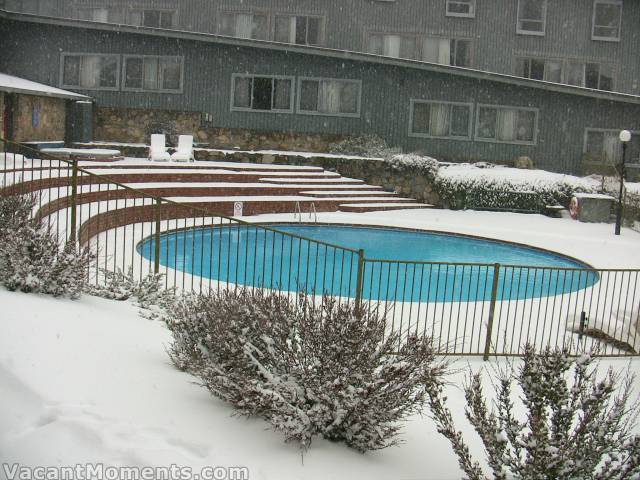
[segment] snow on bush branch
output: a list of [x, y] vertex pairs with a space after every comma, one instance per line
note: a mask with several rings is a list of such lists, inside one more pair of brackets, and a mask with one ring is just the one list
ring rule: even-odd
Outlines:
[[10, 290], [17, 290], [77, 298], [86, 287], [90, 262], [96, 257], [86, 248], [80, 248], [74, 243], [59, 244], [55, 234], [43, 220], [35, 218], [32, 213], [37, 203], [37, 197], [30, 195], [0, 195], [0, 283]]
[[[626, 480], [640, 477], [640, 437], [631, 434], [638, 415], [638, 401], [630, 402], [633, 377], [628, 373], [624, 376], [609, 369], [604, 377], [599, 377], [591, 356], [585, 355], [577, 359], [569, 357], [565, 351], [547, 349], [538, 354], [529, 345], [520, 366], [516, 369], [513, 364], [493, 375], [492, 381], [496, 395], [495, 406], [490, 409], [484, 395], [480, 373], [471, 374], [465, 389], [466, 402], [466, 416], [482, 440], [492, 477], [498, 480], [554, 480], [559, 479]], [[469, 480], [483, 480], [487, 478], [478, 462], [474, 461], [461, 433], [455, 429], [452, 414], [445, 405], [446, 400], [441, 385], [430, 390], [430, 408], [439, 432], [449, 439], [463, 471]], [[519, 388], [521, 406], [514, 403], [514, 388]], [[523, 418], [517, 418], [522, 406], [527, 413]]]
[[225, 291], [180, 298], [170, 313], [168, 325], [175, 338], [169, 353], [176, 367], [194, 374], [212, 394], [232, 404], [240, 414], [258, 416], [265, 419], [289, 441], [298, 441], [302, 448], [308, 448], [313, 438], [319, 435], [329, 440], [342, 441], [361, 452], [398, 444], [399, 422], [422, 410], [426, 400], [427, 385], [437, 382], [446, 367], [436, 359], [429, 339], [412, 336], [400, 344], [397, 335], [385, 336], [384, 320], [375, 313], [327, 298], [319, 305], [314, 305], [311, 298], [301, 294], [298, 301], [288, 299], [286, 295], [261, 291]]

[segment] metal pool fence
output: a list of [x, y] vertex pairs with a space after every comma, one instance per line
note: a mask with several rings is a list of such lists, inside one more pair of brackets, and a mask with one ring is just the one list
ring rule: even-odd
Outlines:
[[211, 289], [244, 287], [283, 291], [293, 298], [303, 291], [318, 298], [325, 294], [362, 305], [385, 316], [388, 332], [429, 336], [439, 353], [452, 355], [521, 356], [525, 345], [568, 347], [574, 355], [586, 349], [603, 356], [635, 355], [640, 344], [637, 334], [640, 307], [639, 270], [619, 269], [559, 268], [489, 264], [423, 262], [368, 258], [363, 250], [355, 250], [232, 218], [223, 204], [204, 200], [201, 191], [179, 182], [173, 174], [175, 168], [194, 169], [181, 172], [180, 180], [212, 183], [211, 187], [232, 177], [235, 182], [253, 182], [265, 172], [249, 170], [238, 176], [221, 168], [207, 171], [197, 165], [155, 164], [153, 170], [134, 162], [119, 162], [113, 169], [109, 163], [71, 158], [58, 158], [2, 140], [1, 194], [35, 194], [38, 201], [33, 214], [53, 231], [61, 243], [74, 242], [91, 248], [98, 255], [86, 274], [95, 285], [107, 285], [110, 272], [130, 272], [137, 281], [152, 273], [163, 274], [165, 285], [189, 292], [203, 292]]

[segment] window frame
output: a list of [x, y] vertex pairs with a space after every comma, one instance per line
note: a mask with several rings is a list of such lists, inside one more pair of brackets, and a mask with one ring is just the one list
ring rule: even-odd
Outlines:
[[[592, 22], [591, 39], [595, 41], [616, 42], [620, 42], [621, 38], [623, 6], [623, 0], [594, 0], [593, 5], [592, 18]], [[603, 37], [595, 35], [596, 23], [596, 6], [599, 4], [618, 5], [620, 8], [620, 13], [619, 17], [617, 30], [618, 34], [617, 37]]]
[[[140, 26], [146, 28], [171, 29], [176, 29], [178, 26], [178, 9], [166, 8], [154, 8], [150, 7], [148, 8], [133, 6], [134, 7], [130, 7], [126, 9], [126, 23], [130, 25]], [[172, 13], [173, 17], [172, 26], [168, 28], [160, 26], [152, 27], [144, 25], [144, 11], [156, 11], [160, 13], [165, 13], [167, 12]], [[142, 25], [133, 24], [131, 21], [131, 15], [135, 12], [140, 12], [142, 16]]]
[[[245, 40], [266, 41], [270, 41], [271, 36], [274, 32], [272, 25], [272, 16], [268, 10], [225, 10], [227, 9], [217, 11], [216, 28], [217, 35]], [[236, 19], [237, 15], [251, 15], [252, 17], [259, 16], [264, 16], [266, 20], [265, 35], [266, 38], [262, 39], [253, 37], [247, 38], [240, 37], [235, 34], [229, 35], [222, 33], [222, 17], [225, 15], [234, 15], [234, 30], [237, 26]]]
[[[303, 115], [324, 116], [350, 118], [361, 118], [362, 106], [362, 80], [358, 79], [351, 79], [328, 77], [318, 77], [300, 76], [297, 81], [297, 89], [298, 91], [296, 105], [296, 113]], [[313, 111], [301, 110], [300, 106], [301, 102], [302, 85], [302, 81], [339, 81], [358, 85], [357, 109], [357, 113], [330, 113]]]
[[[541, 0], [543, 3], [542, 31], [538, 31], [524, 30], [520, 28], [520, 24], [521, 20], [520, 16], [521, 6], [522, 2], [527, 0], [518, 0], [517, 6], [516, 25], [516, 33], [522, 35], [541, 36], [545, 36], [546, 32], [546, 24], [548, 9], [548, 0]], [[525, 19], [525, 21], [538, 21], [531, 19]]]
[[[422, 99], [410, 98], [409, 125], [408, 136], [415, 138], [425, 138], [441, 140], [473, 141], [473, 132], [474, 106], [473, 102], [464, 102], [444, 101], [429, 99]], [[454, 136], [449, 135], [445, 136], [434, 136], [427, 133], [414, 132], [413, 129], [415, 105], [418, 104], [443, 104], [451, 106], [465, 106], [469, 108], [468, 133], [468, 137]], [[451, 130], [451, 121], [449, 127], [449, 133]]]
[[[373, 30], [365, 31], [365, 35], [363, 52], [370, 55], [375, 55], [387, 58], [394, 58], [408, 60], [422, 61], [423, 40], [425, 36], [421, 33], [409, 32], [385, 31]], [[397, 57], [393, 57], [382, 54], [377, 54], [369, 52], [369, 44], [372, 36], [395, 36], [413, 38], [415, 45], [415, 54], [416, 58]]]
[[[514, 56], [515, 61], [513, 71], [515, 76], [532, 80], [541, 81], [556, 84], [572, 86], [580, 88], [587, 88], [602, 91], [610, 91], [615, 92], [615, 88], [617, 73], [617, 64], [613, 63], [596, 61], [585, 59], [547, 57], [527, 56], [525, 52]], [[549, 80], [544, 80], [534, 79], [530, 77], [524, 77], [519, 74], [518, 65], [519, 61], [529, 62], [529, 76], [531, 71], [531, 61], [539, 61], [544, 63], [545, 73], [547, 66], [547, 62], [561, 62], [561, 82], [556, 82]], [[577, 85], [568, 83], [570, 67], [571, 64], [581, 65], [583, 71], [584, 85]], [[593, 64], [598, 66], [598, 84], [597, 88], [590, 87], [586, 86], [586, 68], [588, 64]], [[605, 90], [600, 88], [602, 79], [601, 80], [603, 67], [609, 67], [611, 70], [611, 90]]]
[[[533, 146], [537, 146], [538, 142], [540, 109], [535, 107], [527, 107], [511, 105], [488, 104], [482, 103], [477, 103], [476, 108], [474, 134], [474, 140], [480, 142], [517, 145]], [[510, 141], [500, 140], [496, 138], [491, 139], [480, 137], [478, 135], [480, 113], [481, 109], [486, 107], [495, 109], [512, 110], [530, 111], [535, 113], [534, 130], [533, 141], [517, 141], [519, 140]]]
[[[171, 55], [148, 55], [126, 54], [122, 54], [122, 64], [121, 73], [122, 77], [121, 82], [122, 87], [121, 90], [125, 92], [136, 92], [157, 93], [184, 94], [184, 86], [185, 64], [183, 56]], [[178, 90], [168, 89], [148, 89], [144, 88], [144, 78], [143, 81], [143, 86], [140, 88], [126, 87], [126, 61], [131, 58], [141, 59], [150, 58], [155, 58], [159, 61], [162, 59], [180, 59], [180, 87]]]
[[[475, 18], [476, 14], [477, 2], [476, 0], [445, 0], [445, 16], [451, 17], [466, 18]], [[472, 7], [472, 14], [466, 14], [454, 12], [449, 12], [449, 6], [451, 3], [460, 4], [470, 4]]]
[[[582, 152], [583, 160], [588, 154], [587, 150], [588, 140], [588, 132], [603, 133], [612, 133], [618, 136], [622, 128], [618, 129], [600, 128], [594, 127], [585, 127], [583, 137], [583, 148]], [[630, 130], [631, 135], [640, 137], [640, 130]], [[640, 162], [640, 153], [637, 157], [633, 158], [634, 157], [630, 158], [626, 161], [632, 161], [636, 159]]]
[[[59, 84], [61, 88], [75, 89], [97, 91], [120, 91], [120, 80], [122, 65], [121, 54], [105, 53], [83, 52], [64, 52], [60, 52], [59, 80]], [[64, 83], [64, 79], [65, 59], [68, 57], [83, 57], [85, 56], [93, 56], [110, 57], [116, 59], [116, 70], [115, 74], [116, 84], [114, 87], [87, 87], [79, 85], [69, 85]]]
[[[275, 41], [276, 35], [277, 18], [280, 17], [292, 18], [303, 17], [307, 18], [307, 40], [308, 38], [308, 18], [315, 18], [319, 20], [319, 25], [320, 29], [319, 34], [319, 40], [318, 44], [312, 44], [308, 43], [302, 44], [292, 43], [286, 42], [286, 44], [291, 45], [318, 46], [324, 46], [326, 42], [326, 16], [317, 14], [295, 13], [280, 13], [276, 12], [272, 14], [272, 19], [268, 19], [268, 26], [271, 30], [269, 32], [272, 36], [273, 41]], [[269, 25], [270, 22], [273, 25]]]
[[[230, 109], [231, 112], [245, 112], [275, 114], [291, 114], [295, 113], [295, 105], [296, 85], [295, 76], [263, 74], [235, 73], [232, 73], [231, 82]], [[290, 109], [285, 110], [281, 109], [271, 109], [267, 110], [259, 109], [254, 109], [250, 107], [236, 107], [234, 104], [235, 97], [236, 79], [239, 78], [248, 78], [252, 79], [257, 77], [260, 78], [269, 78], [273, 80], [291, 80], [290, 103]], [[273, 106], [273, 94], [275, 84], [272, 82], [272, 94], [271, 103]], [[253, 100], [253, 83], [252, 85], [251, 97]]]
[[[475, 44], [473, 39], [468, 37], [460, 37], [437, 35], [427, 33], [420, 36], [419, 41], [419, 61], [429, 63], [440, 65], [462, 68], [474, 68], [475, 60]], [[431, 62], [424, 59], [425, 51], [425, 41], [428, 39], [441, 39], [448, 40], [449, 42], [450, 58], [452, 50], [451, 48], [452, 44], [456, 46], [461, 41], [468, 43], [468, 48], [469, 66], [462, 66], [449, 63], [447, 64], [443, 64], [436, 62]], [[457, 59], [457, 48], [454, 48], [454, 58]]]

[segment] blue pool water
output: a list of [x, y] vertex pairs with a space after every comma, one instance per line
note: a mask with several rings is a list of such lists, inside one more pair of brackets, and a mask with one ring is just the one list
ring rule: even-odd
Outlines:
[[[178, 271], [203, 277], [205, 281], [218, 284], [227, 282], [255, 287], [276, 288], [286, 291], [305, 290], [310, 293], [354, 296], [356, 291], [358, 264], [358, 249], [364, 249], [366, 259], [362, 279], [363, 298], [371, 300], [408, 301], [482, 301], [490, 298], [493, 285], [494, 263], [501, 263], [497, 287], [498, 298], [504, 300], [540, 297], [573, 292], [590, 286], [599, 279], [596, 273], [585, 269], [585, 265], [563, 256], [512, 244], [453, 235], [383, 228], [327, 225], [273, 225], [279, 232], [246, 225], [224, 226], [173, 231], [162, 235], [160, 243], [160, 264]], [[138, 253], [153, 261], [155, 249], [153, 236], [138, 244]], [[434, 263], [405, 263], [401, 262], [438, 262]], [[331, 244], [317, 243], [307, 238]]]

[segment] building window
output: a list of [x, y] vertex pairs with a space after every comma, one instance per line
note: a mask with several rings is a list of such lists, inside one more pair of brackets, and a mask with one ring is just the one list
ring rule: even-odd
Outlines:
[[[617, 166], [622, 161], [622, 146], [619, 137], [620, 129], [615, 130], [605, 129], [587, 129], [585, 130], [584, 149], [585, 160], [612, 164]], [[632, 132], [632, 136], [627, 148], [628, 159], [632, 162], [640, 161], [640, 132]]]
[[387, 56], [397, 58], [418, 59], [418, 37], [414, 35], [386, 34], [376, 34], [369, 34], [367, 49], [368, 53]]
[[299, 98], [298, 109], [299, 113], [341, 116], [360, 117], [360, 111], [361, 82], [357, 80], [301, 78], [299, 82]]
[[61, 85], [64, 87], [71, 87], [87, 89], [99, 89], [118, 90], [119, 57], [115, 55], [87, 54], [62, 54], [62, 74]]
[[563, 62], [560, 60], [551, 60], [531, 58], [519, 58], [516, 62], [516, 74], [520, 77], [559, 83], [562, 83], [563, 79]]
[[410, 136], [414, 136], [434, 138], [471, 139], [471, 104], [444, 102], [411, 100], [410, 125]]
[[232, 79], [232, 110], [245, 111], [268, 111], [278, 113], [293, 113], [293, 97], [294, 93], [293, 86], [293, 77], [250, 75], [233, 74]]
[[612, 91], [613, 87], [613, 66], [606, 64], [589, 63], [577, 62], [568, 62], [566, 84], [601, 90]]
[[620, 37], [622, 10], [622, 0], [595, 0], [594, 5], [592, 28], [592, 39], [596, 40], [615, 41], [619, 41]]
[[469, 17], [475, 17], [476, 0], [446, 0], [446, 16]]
[[182, 57], [139, 56], [124, 56], [124, 90], [156, 91], [171, 92], [182, 92], [183, 64]]
[[159, 10], [146, 9], [142, 10], [133, 10], [129, 12], [129, 23], [133, 25], [160, 28], [171, 28], [175, 26], [175, 20], [176, 12], [169, 10]]
[[422, 56], [424, 61], [429, 62], [464, 67], [471, 67], [471, 41], [462, 39], [454, 39], [434, 37], [426, 37], [423, 44], [423, 49]]
[[106, 8], [94, 7], [78, 7], [76, 11], [76, 17], [81, 20], [86, 20], [91, 21], [102, 22], [106, 23], [107, 22], [113, 21], [113, 16], [109, 14], [111, 13], [110, 9]]
[[242, 13], [230, 13], [226, 12], [221, 14], [220, 34], [234, 37], [250, 39], [267, 40], [268, 36], [268, 18], [266, 14]]
[[537, 113], [537, 109], [502, 106], [482, 105], [478, 105], [477, 114], [476, 131], [475, 140], [505, 143], [532, 144], [536, 144]]
[[322, 45], [322, 18], [309, 16], [291, 16], [277, 15], [275, 18], [275, 41], [285, 43], [304, 45]]
[[547, 0], [518, 0], [517, 27], [517, 33], [535, 35], [544, 35], [546, 24], [546, 18]]
[[518, 58], [516, 61], [516, 75], [527, 78], [590, 88], [609, 91], [613, 90], [613, 67], [608, 64], [588, 63], [583, 62], [565, 61], [558, 59]]

